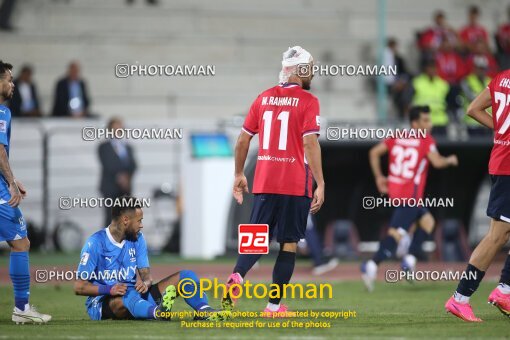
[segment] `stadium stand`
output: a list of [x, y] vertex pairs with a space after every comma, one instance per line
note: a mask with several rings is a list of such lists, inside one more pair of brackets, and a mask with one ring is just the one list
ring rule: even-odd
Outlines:
[[[123, 0], [107, 1], [90, 0], [62, 2], [23, 1], [19, 3], [16, 10], [17, 34], [2, 34], [3, 58], [9, 60], [21, 55], [36, 67], [41, 90], [41, 97], [46, 113], [52, 104], [53, 83], [63, 74], [64, 66], [74, 59], [80, 60], [88, 79], [94, 110], [108, 117], [120, 113], [127, 118], [137, 115], [141, 105], [151, 117], [191, 118], [214, 117], [227, 117], [235, 113], [242, 113], [260, 90], [276, 80], [279, 67], [274, 58], [287, 46], [298, 43], [309, 48], [320, 62], [323, 55], [331, 55], [330, 64], [358, 64], [375, 61], [376, 5], [354, 3], [346, 1], [282, 1], [276, 6], [271, 0], [263, 0], [256, 3], [238, 3], [230, 0], [215, 4], [199, 1], [163, 1], [157, 6], [146, 6], [140, 3], [128, 7]], [[436, 0], [409, 6], [402, 0], [388, 2], [388, 18], [387, 33], [401, 41], [403, 54], [413, 58], [411, 51], [415, 50], [413, 32], [428, 25], [430, 21], [430, 8], [442, 8], [448, 15], [450, 25], [461, 28], [465, 21], [465, 12], [457, 10], [454, 4]], [[366, 96], [365, 83], [361, 77], [333, 77], [331, 93], [321, 93], [325, 79], [319, 79], [314, 84], [321, 97], [323, 115], [343, 119], [375, 117], [373, 98]], [[126, 79], [111, 78], [116, 63], [148, 63], [186, 64], [199, 63], [216, 65], [216, 80], [172, 77], [137, 77]], [[482, 23], [493, 32], [497, 27], [488, 27], [498, 4], [486, 3]], [[319, 37], [312, 32], [323, 32]]]
[[[375, 37], [377, 33], [377, 9], [375, 3], [358, 3], [330, 0], [282, 0], [276, 5], [270, 0], [240, 3], [236, 1], [206, 2], [197, 0], [161, 1], [158, 6], [147, 6], [140, 2], [127, 7], [124, 0], [46, 1], [27, 0], [18, 3], [14, 15], [17, 30], [13, 33], [2, 33], [2, 58], [18, 65], [29, 63], [35, 67], [43, 113], [51, 111], [55, 81], [63, 75], [66, 66], [72, 60], [80, 61], [88, 82], [92, 111], [104, 118], [119, 115], [132, 126], [140, 122], [141, 113], [156, 126], [218, 128], [218, 122], [244, 113], [255, 96], [263, 89], [276, 82], [279, 68], [278, 57], [288, 45], [302, 44], [312, 51], [319, 63], [356, 65], [376, 62]], [[43, 211], [44, 187], [42, 182], [44, 168], [49, 171], [48, 193], [52, 198], [65, 194], [97, 195], [99, 167], [95, 154], [95, 142], [83, 148], [79, 134], [68, 133], [79, 128], [77, 124], [42, 121], [15, 122], [14, 146], [22, 150], [13, 154], [12, 164], [20, 178], [24, 178], [31, 192], [24, 204], [27, 215], [39, 225], [45, 220]], [[314, 91], [321, 99], [321, 113], [323, 117], [339, 121], [363, 120], [375, 122], [375, 98], [368, 86], [368, 80], [361, 77], [317, 77], [314, 81]], [[465, 11], [458, 11], [455, 3], [433, 0], [408, 6], [405, 0], [388, 1], [387, 35], [398, 39], [402, 54], [412, 72], [418, 72], [418, 58], [414, 33], [430, 24], [431, 8], [439, 8], [445, 11], [452, 26], [459, 28], [465, 23]], [[180, 143], [152, 145], [144, 142], [135, 144], [141, 165], [139, 175], [135, 179], [135, 194], [148, 196], [160, 183], [178, 183]], [[115, 64], [138, 63], [143, 64], [211, 64], [216, 66], [215, 78], [169, 77], [144, 77], [114, 78]], [[498, 3], [486, 3], [481, 21], [492, 33], [497, 29], [490, 24], [505, 21], [505, 12], [498, 12]], [[85, 210], [84, 215], [75, 217], [85, 223], [88, 232], [100, 226], [101, 216], [89, 216]], [[52, 211], [47, 220], [50, 231], [56, 225], [63, 211]], [[46, 164], [42, 162], [45, 146], [50, 154]], [[93, 126], [102, 126], [103, 122], [95, 121]], [[167, 152], [168, 158], [161, 158], [161, 152]], [[56, 210], [57, 202], [49, 203]], [[238, 129], [227, 130], [234, 135]]]

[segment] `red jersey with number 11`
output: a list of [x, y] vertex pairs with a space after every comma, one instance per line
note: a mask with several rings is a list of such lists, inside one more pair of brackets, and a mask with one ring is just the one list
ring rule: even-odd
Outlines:
[[494, 127], [494, 145], [491, 154], [489, 164], [489, 173], [492, 175], [510, 175], [510, 69], [500, 73], [494, 77], [488, 86], [492, 100], [492, 116]]
[[312, 197], [312, 175], [307, 163], [304, 152], [303, 137], [310, 134], [319, 134], [320, 128], [319, 102], [315, 96], [304, 90], [298, 84], [284, 83], [269, 89], [259, 95], [252, 105], [243, 125], [243, 131], [251, 135], [259, 134], [259, 147], [252, 193], [268, 193]]

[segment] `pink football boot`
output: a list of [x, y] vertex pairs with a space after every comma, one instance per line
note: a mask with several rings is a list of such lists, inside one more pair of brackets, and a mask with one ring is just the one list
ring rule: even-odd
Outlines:
[[262, 317], [271, 318], [280, 318], [293, 317], [295, 313], [291, 312], [288, 311], [288, 307], [284, 304], [280, 304], [280, 308], [276, 311], [272, 311], [268, 308], [266, 307], [263, 312]]
[[499, 309], [505, 316], [510, 317], [510, 294], [504, 294], [496, 287], [491, 293], [489, 297], [488, 298], [488, 303], [493, 305]]
[[229, 276], [226, 286], [227, 291], [225, 296], [222, 300], [222, 306], [223, 310], [232, 311], [239, 295], [240, 294], [240, 290], [237, 286], [232, 289], [232, 294], [236, 297], [232, 297], [229, 292], [230, 292], [230, 287], [234, 285], [235, 284], [239, 285], [243, 284], [243, 280], [242, 276], [238, 273], [234, 273]]
[[456, 301], [453, 296], [446, 302], [445, 307], [446, 311], [465, 321], [470, 322], [482, 322], [482, 320], [474, 315], [471, 305], [467, 303], [466, 304], [462, 304]]

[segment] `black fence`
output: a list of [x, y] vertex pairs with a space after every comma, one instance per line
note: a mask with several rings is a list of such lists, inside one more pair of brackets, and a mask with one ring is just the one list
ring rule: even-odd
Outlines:
[[[361, 241], [378, 241], [382, 229], [388, 224], [391, 216], [392, 208], [386, 207], [381, 207], [373, 209], [363, 209], [363, 197], [370, 196], [379, 197], [369, 165], [368, 151], [378, 141], [353, 141], [335, 142], [325, 141], [321, 143], [324, 173], [326, 185], [325, 204], [317, 216], [318, 229], [324, 231], [327, 225], [337, 220], [351, 220], [356, 227]], [[492, 143], [491, 136], [471, 138], [467, 141], [451, 141], [447, 139], [436, 138], [439, 152], [444, 155], [455, 154], [459, 157], [459, 167], [438, 170], [429, 166], [429, 172], [425, 196], [431, 198], [453, 199], [453, 207], [435, 208], [430, 209], [438, 222], [448, 219], [458, 220], [467, 229], [470, 223], [473, 209], [482, 181], [488, 177], [488, 164]], [[248, 195], [241, 207], [232, 201], [229, 241], [237, 238], [235, 225], [249, 222], [252, 196]], [[247, 172], [250, 188], [252, 183], [255, 161], [252, 154]], [[383, 159], [382, 168], [387, 170], [387, 159]], [[228, 242], [232, 246], [237, 246], [236, 242]]]

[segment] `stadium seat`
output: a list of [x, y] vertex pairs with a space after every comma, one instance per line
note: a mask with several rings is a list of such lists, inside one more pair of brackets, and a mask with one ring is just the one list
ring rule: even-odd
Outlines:
[[337, 220], [333, 222], [334, 243], [333, 248], [334, 253], [333, 255], [339, 258], [352, 260], [358, 258], [358, 248], [359, 238], [357, 230], [353, 222], [349, 220]]
[[466, 233], [463, 225], [459, 220], [453, 219], [447, 219], [438, 224], [436, 235], [436, 240], [438, 256], [439, 260], [447, 262], [459, 262], [466, 261], [470, 255]]

